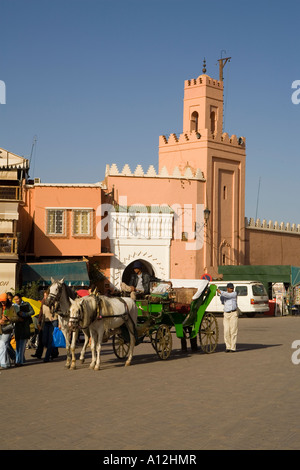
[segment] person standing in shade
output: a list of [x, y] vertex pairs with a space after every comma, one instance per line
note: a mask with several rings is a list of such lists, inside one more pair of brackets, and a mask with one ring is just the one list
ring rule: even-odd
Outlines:
[[[11, 367], [9, 356], [13, 361], [15, 358], [15, 353], [11, 351], [10, 343], [11, 337], [11, 331], [9, 331], [9, 328], [13, 329], [13, 324], [18, 321], [18, 317], [15, 308], [8, 299], [6, 292], [5, 293], [0, 294], [0, 369], [7, 369]], [[14, 354], [14, 356], [11, 355]]]
[[217, 292], [220, 296], [220, 299], [224, 307], [223, 325], [224, 329], [224, 339], [226, 347], [226, 352], [236, 352], [236, 345], [238, 330], [238, 317], [237, 296], [237, 292], [234, 292], [234, 285], [231, 283], [227, 283], [227, 291], [221, 291], [217, 288]]
[[58, 348], [52, 347], [53, 334], [54, 328], [58, 326], [58, 315], [56, 312], [52, 313], [49, 307], [43, 302], [42, 309], [42, 330], [43, 332], [42, 337], [43, 345], [46, 349], [45, 356], [43, 362], [47, 363], [51, 359], [55, 359], [58, 355]]
[[[7, 351], [10, 358], [10, 362], [14, 364], [16, 359], [16, 353], [13, 347], [12, 346], [11, 342], [10, 343], [9, 341]], [[13, 296], [11, 292], [8, 292], [6, 293], [7, 297], [7, 301], [11, 306], [13, 303]], [[10, 342], [13, 337], [15, 341], [14, 333], [14, 329], [11, 334], [11, 335]]]
[[25, 349], [27, 340], [31, 337], [30, 325], [32, 322], [32, 315], [35, 313], [32, 307], [29, 303], [22, 300], [22, 294], [16, 293], [14, 297], [14, 306], [16, 310], [19, 320], [15, 325], [16, 352], [16, 357], [15, 366], [19, 367], [25, 364]]
[[38, 337], [38, 345], [36, 350], [34, 354], [31, 355], [31, 357], [41, 359], [44, 350], [43, 339], [43, 332], [42, 328], [43, 320], [43, 305], [44, 305], [49, 293], [49, 289], [46, 289], [43, 294], [43, 298], [41, 301], [41, 305], [40, 310], [37, 321]]

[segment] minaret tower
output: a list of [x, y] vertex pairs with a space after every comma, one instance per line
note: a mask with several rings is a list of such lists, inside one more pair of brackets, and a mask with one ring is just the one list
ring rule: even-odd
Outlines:
[[188, 167], [193, 174], [200, 169], [203, 173], [205, 182], [200, 183], [195, 200], [195, 204], [203, 203], [204, 207], [210, 210], [210, 219], [204, 230], [205, 243], [202, 252], [202, 257], [197, 253], [199, 267], [203, 262], [203, 269], [217, 274], [217, 266], [227, 264], [242, 264], [244, 260], [245, 245], [244, 234], [245, 180], [245, 138], [234, 135], [229, 136], [223, 129], [223, 69], [226, 63], [231, 58], [221, 58], [219, 62], [219, 80], [214, 79], [206, 74], [206, 62], [204, 62], [202, 73], [198, 78], [185, 81], [184, 86], [183, 111], [183, 131], [181, 135], [172, 134], [168, 137], [160, 135], [159, 144], [159, 171], [163, 169], [172, 175], [177, 166], [183, 175]]
[[187, 80], [185, 83], [183, 109], [183, 132], [188, 133], [195, 131], [200, 133], [207, 129], [213, 134], [222, 132], [223, 108], [223, 82], [210, 79], [206, 74], [206, 63], [204, 58], [203, 73], [197, 80]]

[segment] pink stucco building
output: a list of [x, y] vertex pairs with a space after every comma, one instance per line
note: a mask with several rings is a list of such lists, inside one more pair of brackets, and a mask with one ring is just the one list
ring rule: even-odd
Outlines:
[[[56, 263], [56, 269], [59, 262], [74, 262], [83, 261], [90, 265], [97, 265], [103, 274], [109, 278], [109, 250], [106, 246], [107, 242], [101, 240], [97, 235], [97, 225], [101, 219], [100, 211], [103, 191], [101, 183], [89, 184], [43, 184], [39, 182], [26, 185], [23, 204], [20, 210], [19, 230], [22, 234], [20, 248], [24, 262], [39, 273], [47, 265]], [[78, 284], [89, 284], [88, 275], [79, 280]], [[63, 273], [66, 265], [61, 264], [54, 272]], [[74, 269], [78, 266], [74, 264]]]
[[[145, 172], [140, 165], [132, 172], [126, 164], [121, 172], [115, 165], [107, 166], [104, 184], [108, 191], [114, 190], [116, 200], [122, 206], [121, 200], [126, 199], [127, 205], [140, 204], [149, 208], [147, 224], [151, 226], [151, 217], [154, 205], [169, 206], [169, 216], [173, 218], [172, 225], [168, 240], [157, 237], [155, 249], [151, 235], [137, 231], [135, 237], [131, 236], [129, 229], [118, 240], [119, 260], [111, 259], [111, 274], [113, 282], [118, 284], [122, 275], [122, 268], [137, 257], [151, 265], [156, 275], [163, 275], [167, 278], [198, 278], [205, 272], [217, 277], [219, 264], [239, 264], [244, 262], [245, 250], [245, 138], [223, 133], [223, 83], [204, 74], [195, 79], [185, 81], [183, 105], [183, 132], [179, 135], [159, 136], [159, 170], [157, 175], [152, 166]], [[113, 217], [116, 228], [121, 222], [129, 225], [130, 214], [126, 215], [115, 213]], [[136, 240], [138, 240], [140, 250], [137, 249]], [[141, 217], [138, 213], [134, 215], [137, 219]], [[160, 255], [156, 256], [159, 247]]]

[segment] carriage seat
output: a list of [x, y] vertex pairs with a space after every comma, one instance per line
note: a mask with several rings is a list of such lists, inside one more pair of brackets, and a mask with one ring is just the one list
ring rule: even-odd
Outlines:
[[[196, 308], [192, 308], [189, 313], [186, 317], [182, 324], [184, 326], [182, 327], [187, 327], [193, 325], [196, 320], [197, 316], [197, 312]], [[197, 303], [200, 305], [202, 305], [208, 294], [210, 290], [211, 289], [207, 288], [203, 290], [197, 299]]]

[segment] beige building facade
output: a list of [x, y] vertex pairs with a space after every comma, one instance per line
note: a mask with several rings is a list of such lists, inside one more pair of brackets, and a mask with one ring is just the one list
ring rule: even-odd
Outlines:
[[2, 148], [0, 150], [0, 293], [10, 291], [14, 291], [18, 285], [19, 264], [20, 242], [21, 234], [19, 230], [19, 213], [24, 201], [24, 186], [28, 176], [29, 166], [28, 160]]

